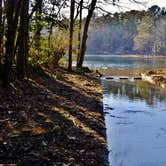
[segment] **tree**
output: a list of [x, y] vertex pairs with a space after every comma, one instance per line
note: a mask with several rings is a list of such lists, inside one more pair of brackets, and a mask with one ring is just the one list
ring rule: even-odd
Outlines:
[[147, 10], [154, 16], [156, 16], [160, 15], [161, 11], [161, 8], [159, 6], [155, 5], [151, 7]]
[[150, 45], [151, 41], [151, 33], [153, 24], [153, 20], [151, 16], [148, 14], [146, 14], [142, 19], [140, 24], [138, 24], [137, 29], [138, 33], [136, 37], [134, 39], [134, 50], [138, 51], [142, 53], [147, 53], [147, 54], [151, 53], [151, 43]]
[[75, 4], [75, 0], [71, 0], [70, 13], [70, 28], [69, 32], [70, 30], [69, 35], [69, 59], [68, 66], [68, 70], [72, 70], [72, 55], [73, 41], [73, 35], [74, 21], [74, 16]]
[[2, 40], [2, 35], [3, 37], [2, 33], [3, 35], [2, 28], [3, 30], [2, 26], [3, 28], [2, 21], [2, 0], [0, 0], [0, 57], [1, 55], [1, 50]]
[[161, 18], [157, 20], [156, 19], [155, 26], [153, 26], [152, 33], [152, 42], [153, 40], [152, 51], [155, 56], [156, 55], [160, 54], [165, 55], [166, 49], [166, 22], [165, 18], [162, 18], [161, 16]]
[[3, 62], [2, 59], [3, 61], [3, 56], [2, 56], [4, 52], [3, 42], [4, 30], [4, 24], [3, 13], [2, 0], [0, 0], [0, 79], [2, 79], [2, 76], [1, 76], [3, 72], [2, 69], [3, 71]]
[[79, 22], [78, 35], [78, 46], [77, 50], [78, 48], [77, 59], [77, 67], [79, 62], [80, 57], [81, 43], [81, 37], [82, 23], [82, 16], [83, 4], [83, 0], [81, 0], [79, 6], [80, 10], [79, 17]]
[[29, 29], [29, 13], [28, 15], [29, 7], [29, 0], [21, 0], [23, 1], [22, 3], [20, 15], [20, 24], [19, 31], [18, 42], [18, 46], [17, 63], [17, 73], [20, 78], [23, 78], [25, 73], [25, 69], [27, 64], [27, 59], [29, 47], [28, 45], [29, 31], [28, 33]]
[[43, 0], [36, 0], [35, 2], [36, 10], [36, 14], [35, 12], [36, 17], [35, 15], [36, 28], [35, 33], [33, 39], [34, 37], [34, 43], [35, 47], [39, 47], [40, 44], [41, 32], [43, 26], [42, 25], [42, 17], [41, 19], [42, 15], [43, 5]]
[[5, 51], [6, 49], [5, 56], [4, 74], [4, 85], [7, 86], [9, 82], [9, 75], [11, 72], [13, 61], [14, 56], [15, 44], [17, 28], [18, 20], [20, 12], [20, 8], [22, 1], [20, 0], [12, 1], [14, 0], [7, 0], [6, 3], [6, 8], [7, 26], [6, 36]]
[[88, 31], [90, 22], [93, 15], [93, 11], [94, 12], [97, 1], [98, 0], [92, 0], [90, 6], [90, 8], [88, 10], [88, 14], [86, 18], [84, 28], [82, 37], [81, 48], [80, 57], [78, 61], [77, 67], [80, 68], [82, 67], [85, 55], [86, 48], [86, 44], [88, 36]]

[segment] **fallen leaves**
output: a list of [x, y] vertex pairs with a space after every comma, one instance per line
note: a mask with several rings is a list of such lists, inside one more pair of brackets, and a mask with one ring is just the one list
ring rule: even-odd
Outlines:
[[[15, 161], [21, 165], [25, 165], [26, 162], [30, 165], [56, 165], [95, 165], [100, 164], [104, 165], [104, 157], [107, 153], [105, 138], [105, 131], [103, 127], [104, 121], [102, 118], [102, 107], [99, 103], [99, 99], [101, 99], [100, 88], [97, 83], [82, 75], [72, 74], [62, 69], [58, 69], [53, 73], [44, 72], [41, 74], [33, 74], [26, 78], [26, 80], [15, 82], [11, 84], [11, 93], [0, 93], [0, 164], [2, 159], [15, 163]], [[95, 138], [99, 137], [103, 139]]]

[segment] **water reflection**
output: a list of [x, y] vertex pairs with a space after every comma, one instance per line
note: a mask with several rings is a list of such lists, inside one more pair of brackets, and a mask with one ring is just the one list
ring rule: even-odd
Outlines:
[[103, 92], [103, 97], [105, 117], [107, 132], [108, 147], [110, 152], [109, 156], [110, 166], [166, 166], [166, 160], [165, 156], [166, 152], [166, 90], [160, 89], [154, 87], [150, 87], [149, 84], [145, 83], [141, 81], [134, 82], [122, 82], [102, 80]]
[[111, 81], [103, 80], [102, 83], [104, 88], [103, 89], [104, 94], [110, 94], [110, 93], [114, 96], [126, 97], [130, 100], [134, 100], [139, 99], [145, 101], [146, 103], [147, 104], [152, 106], [153, 105], [157, 102], [162, 102], [166, 101], [166, 90], [154, 87], [148, 83], [143, 81], [137, 81], [133, 83], [131, 82], [125, 81], [121, 82], [123, 81]]

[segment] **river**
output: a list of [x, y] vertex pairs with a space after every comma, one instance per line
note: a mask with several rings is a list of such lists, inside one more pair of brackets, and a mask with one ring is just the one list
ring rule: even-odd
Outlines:
[[[135, 81], [109, 80], [102, 76], [101, 81], [103, 92], [103, 105], [105, 118], [107, 137], [108, 146], [109, 152], [109, 160], [110, 166], [166, 166], [166, 156], [165, 158], [166, 150], [166, 90], [155, 87], [147, 83], [140, 80]], [[99, 56], [87, 56], [86, 59], [85, 64], [91, 68], [103, 68], [124, 69], [136, 69], [149, 68], [166, 67], [166, 63], [165, 59], [149, 58], [128, 57], [124, 57], [106, 56], [105, 57]]]
[[105, 68], [122, 69], [130, 69], [135, 68], [139, 69], [139, 68], [143, 69], [150, 68], [161, 68], [166, 67], [166, 57], [162, 57], [158, 58], [154, 57], [154, 58], [146, 56], [147, 57], [139, 56], [127, 56], [109, 55], [86, 55], [84, 63], [84, 65], [89, 67], [92, 68]]
[[104, 109], [105, 117], [105, 121], [107, 129], [107, 136], [108, 148], [110, 152], [109, 157], [110, 166], [166, 166], [166, 156], [165, 158], [166, 150], [166, 91], [162, 89], [157, 89], [153, 87], [149, 87], [146, 83], [139, 81], [134, 82], [136, 83], [124, 82], [120, 82], [108, 81], [102, 78], [103, 96]]

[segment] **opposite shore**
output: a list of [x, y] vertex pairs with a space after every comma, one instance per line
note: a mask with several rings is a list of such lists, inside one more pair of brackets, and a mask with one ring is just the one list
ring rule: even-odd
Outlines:
[[104, 69], [99, 69], [99, 73], [100, 71], [101, 75], [110, 76], [122, 76], [135, 77], [139, 77], [143, 79], [143, 80], [148, 82], [154, 85], [157, 85], [159, 87], [166, 88], [166, 68], [156, 68], [140, 69], [115, 69], [108, 68]]
[[[102, 54], [97, 54], [98, 57], [124, 57], [128, 58], [126, 57], [133, 58], [166, 58], [166, 55], [138, 55], [140, 54], [136, 55], [138, 54], [134, 55], [136, 54], [126, 55], [119, 55], [121, 54], [117, 55], [106, 54], [100, 53]], [[88, 54], [85, 56], [89, 57], [94, 56], [94, 54]], [[95, 55], [96, 57], [96, 54]]]

